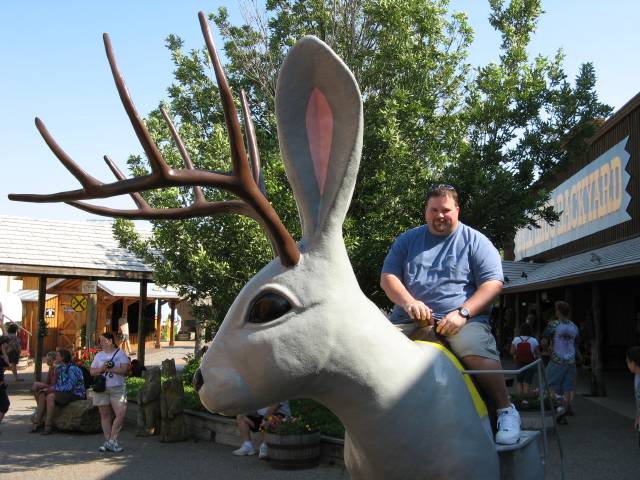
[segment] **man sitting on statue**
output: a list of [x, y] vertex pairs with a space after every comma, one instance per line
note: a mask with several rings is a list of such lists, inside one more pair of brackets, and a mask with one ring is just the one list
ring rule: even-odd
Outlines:
[[[410, 230], [400, 235], [393, 244], [384, 262], [380, 285], [395, 306], [389, 320], [397, 324], [416, 322], [419, 326], [434, 325], [437, 333], [444, 336], [452, 349], [468, 370], [501, 370], [501, 366], [495, 340], [491, 332], [488, 318], [491, 304], [502, 290], [503, 276], [499, 253], [486, 236], [458, 221], [459, 208], [457, 191], [450, 184], [433, 185], [427, 193], [425, 212], [425, 225]], [[518, 442], [520, 435], [520, 417], [514, 406], [510, 403], [503, 374], [484, 374], [475, 377], [482, 391], [497, 413], [496, 443], [513, 444]]]

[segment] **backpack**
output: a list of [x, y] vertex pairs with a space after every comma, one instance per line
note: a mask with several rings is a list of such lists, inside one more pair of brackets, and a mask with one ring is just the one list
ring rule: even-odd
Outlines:
[[528, 341], [523, 339], [523, 337], [517, 337], [521, 339], [520, 340], [516, 347], [515, 354], [515, 360], [517, 364], [522, 365], [528, 364], [534, 361], [534, 358], [532, 346]]
[[20, 340], [16, 337], [10, 337], [10, 339], [8, 343], [9, 350], [21, 353], [21, 347]]
[[90, 373], [89, 369], [85, 366], [81, 365], [77, 367], [81, 370], [83, 377], [83, 381], [85, 389], [85, 390], [91, 387], [92, 386], [93, 378]]

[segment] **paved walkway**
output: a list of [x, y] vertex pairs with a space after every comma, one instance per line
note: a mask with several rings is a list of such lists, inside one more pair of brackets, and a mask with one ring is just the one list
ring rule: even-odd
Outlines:
[[[314, 469], [299, 471], [284, 471], [272, 469], [267, 462], [258, 460], [256, 456], [250, 457], [235, 457], [231, 453], [235, 448], [214, 443], [189, 441], [171, 444], [160, 443], [157, 438], [145, 438], [135, 437], [133, 428], [127, 425], [119, 437], [125, 451], [119, 454], [98, 452], [97, 448], [104, 440], [101, 434], [83, 434], [55, 433], [49, 436], [28, 433], [30, 426], [30, 419], [35, 403], [28, 391], [33, 379], [33, 367], [20, 371], [20, 377], [26, 381], [14, 383], [13, 376], [8, 370], [6, 375], [11, 403], [10, 410], [0, 426], [0, 480], [58, 479], [67, 480], [119, 479], [145, 480], [214, 478], [219, 480], [234, 479], [258, 479], [337, 480], [350, 478], [345, 470], [341, 468], [322, 465]], [[174, 358], [179, 366], [184, 364], [183, 356], [193, 351], [193, 342], [177, 342], [175, 347], [164, 346], [159, 350], [152, 348], [146, 351], [146, 365], [159, 365], [164, 358]]]
[[[574, 407], [575, 417], [568, 417], [568, 425], [557, 426], [564, 457], [565, 480], [638, 480], [640, 476], [640, 450], [638, 433], [633, 428], [635, 405], [633, 394], [633, 377], [629, 372], [605, 373], [608, 397], [599, 398], [589, 397], [589, 379], [587, 370], [579, 370]], [[549, 438], [549, 454], [546, 464], [546, 480], [560, 479], [560, 451], [553, 432]]]
[[[315, 469], [293, 472], [272, 470], [268, 464], [253, 457], [235, 457], [230, 454], [233, 448], [208, 442], [185, 442], [173, 444], [160, 444], [156, 438], [134, 438], [132, 427], [127, 426], [120, 437], [125, 450], [122, 454], [100, 453], [96, 449], [103, 441], [100, 434], [88, 435], [59, 433], [49, 436], [28, 433], [34, 400], [27, 394], [33, 371], [22, 371], [24, 382], [14, 383], [9, 371], [6, 376], [12, 405], [0, 428], [0, 479], [49, 479], [78, 480], [127, 478], [143, 480], [215, 478], [220, 479], [324, 479], [328, 480], [349, 479], [345, 469], [323, 465]], [[565, 457], [565, 480], [638, 480], [640, 476], [640, 451], [638, 433], [633, 430], [634, 404], [632, 390], [632, 378], [629, 373], [607, 374], [608, 398], [588, 398], [588, 378], [583, 370], [579, 376], [578, 395], [575, 402], [576, 417], [569, 417], [569, 425], [558, 427]], [[183, 363], [182, 357], [191, 351], [193, 342], [180, 342], [173, 348], [164, 347], [160, 350], [150, 349], [146, 352], [148, 365], [157, 365], [165, 358], [175, 358], [178, 364]], [[559, 449], [552, 434], [546, 468], [546, 480], [560, 479]]]

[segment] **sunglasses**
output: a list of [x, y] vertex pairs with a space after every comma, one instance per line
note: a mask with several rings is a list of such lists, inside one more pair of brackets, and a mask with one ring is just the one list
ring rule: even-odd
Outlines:
[[439, 189], [451, 190], [455, 190], [455, 189], [452, 185], [446, 184], [435, 184], [430, 187], [430, 191], [441, 190]]

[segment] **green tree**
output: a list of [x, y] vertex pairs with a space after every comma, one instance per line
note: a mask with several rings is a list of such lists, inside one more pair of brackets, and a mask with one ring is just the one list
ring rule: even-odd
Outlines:
[[[301, 36], [313, 33], [331, 46], [354, 72], [363, 96], [365, 123], [363, 153], [357, 186], [343, 232], [354, 268], [364, 292], [382, 306], [387, 300], [378, 287], [379, 270], [389, 246], [397, 234], [422, 222], [425, 189], [435, 180], [455, 184], [461, 191], [463, 221], [487, 233], [500, 248], [508, 248], [517, 228], [555, 217], [557, 213], [547, 207], [546, 177], [581, 153], [594, 126], [593, 119], [606, 116], [611, 110], [597, 101], [592, 65], [585, 64], [572, 87], [563, 71], [561, 51], [552, 59], [539, 56], [530, 62], [526, 51], [542, 10], [539, 0], [491, 1], [491, 25], [502, 34], [500, 62], [471, 71], [466, 52], [473, 35], [464, 13], [450, 13], [447, 0], [267, 0], [265, 15], [251, 10], [245, 25], [232, 25], [224, 8], [211, 16], [225, 40], [226, 68], [233, 89], [247, 91], [263, 161], [268, 197], [294, 238], [300, 236], [295, 205], [285, 177], [277, 143], [274, 110], [276, 74], [288, 49]], [[271, 257], [268, 243], [253, 221], [232, 215], [175, 222], [153, 222], [153, 237], [142, 242], [125, 223], [118, 223], [115, 230], [126, 245], [145, 254], [155, 265], [159, 282], [181, 286], [191, 300], [215, 299], [210, 318], [219, 323], [238, 290]], [[176, 69], [166, 108], [175, 121], [197, 168], [228, 169], [229, 154], [217, 88], [207, 75], [208, 63], [205, 51], [183, 52], [182, 41], [172, 34], [167, 41]], [[158, 111], [148, 117], [147, 124], [172, 166], [182, 162]], [[191, 202], [193, 193], [186, 188], [144, 193], [152, 206], [176, 206]], [[146, 160], [133, 156], [129, 163], [134, 176], [146, 171]], [[226, 198], [226, 194], [207, 189], [207, 198]]]
[[344, 233], [348, 250], [363, 291], [377, 302], [384, 302], [385, 298], [378, 286], [380, 268], [388, 247], [398, 233], [420, 222], [425, 185], [456, 155], [465, 132], [460, 113], [462, 109], [469, 68], [465, 61], [472, 34], [464, 13], [449, 14], [446, 1], [416, 0], [373, 1], [369, 0], [311, 1], [267, 0], [268, 21], [255, 14], [252, 24], [239, 27], [230, 24], [225, 10], [221, 9], [212, 17], [226, 40], [225, 51], [229, 59], [229, 71], [242, 77], [237, 81], [263, 99], [265, 106], [273, 111], [275, 85], [278, 69], [289, 47], [304, 35], [313, 34], [330, 45], [354, 73], [362, 94], [365, 125], [361, 167], [349, 214], [345, 222]]
[[514, 0], [505, 5], [505, 0], [490, 0], [491, 10], [490, 23], [502, 36], [500, 61], [480, 68], [469, 86], [469, 93], [466, 99], [465, 120], [467, 127], [467, 142], [456, 160], [445, 169], [443, 178], [455, 183], [461, 191], [461, 209], [463, 221], [483, 231], [512, 259], [514, 233], [521, 227], [536, 227], [543, 221], [556, 221], [559, 213], [547, 205], [550, 184], [559, 168], [564, 168], [587, 151], [587, 140], [594, 134], [598, 124], [593, 120], [607, 117], [611, 111], [610, 107], [599, 102], [595, 90], [596, 82], [593, 65], [583, 64], [573, 86], [569, 82], [562, 66], [564, 56], [560, 49], [552, 59], [539, 55], [531, 62], [526, 51], [543, 9], [539, 0]]

